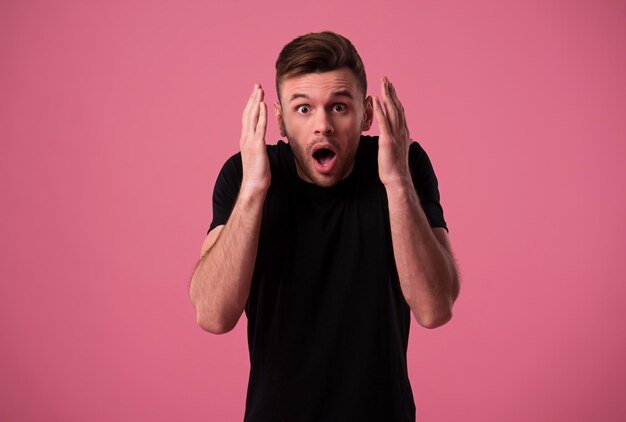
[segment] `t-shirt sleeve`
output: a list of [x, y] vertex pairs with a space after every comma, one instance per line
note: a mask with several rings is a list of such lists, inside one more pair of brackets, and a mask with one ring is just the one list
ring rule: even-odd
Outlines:
[[409, 164], [413, 182], [417, 192], [422, 207], [431, 227], [443, 227], [448, 233], [449, 231], [444, 218], [443, 209], [440, 203], [440, 196], [438, 188], [438, 181], [430, 160], [425, 151], [418, 142], [413, 141], [409, 149]]
[[216, 180], [212, 198], [213, 218], [207, 233], [218, 226], [226, 224], [234, 207], [240, 188], [243, 175], [242, 167], [241, 154], [237, 153], [228, 159], [220, 171]]

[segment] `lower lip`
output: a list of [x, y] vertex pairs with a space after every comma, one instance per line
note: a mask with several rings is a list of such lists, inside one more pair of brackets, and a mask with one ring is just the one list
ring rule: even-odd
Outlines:
[[335, 154], [331, 160], [327, 162], [325, 166], [324, 166], [314, 158], [312, 158], [314, 162], [315, 166], [318, 171], [319, 172], [323, 174], [329, 174], [331, 173], [335, 163], [337, 157]]

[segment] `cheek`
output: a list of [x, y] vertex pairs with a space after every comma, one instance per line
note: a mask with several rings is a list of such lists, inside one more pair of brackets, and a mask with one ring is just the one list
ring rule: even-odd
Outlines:
[[301, 119], [299, 119], [292, 117], [285, 117], [284, 122], [285, 129], [292, 137], [297, 137], [304, 131], [306, 122]]
[[337, 126], [348, 132], [352, 132], [356, 131], [360, 129], [360, 120], [355, 116], [351, 116], [350, 118], [340, 119], [337, 120]]

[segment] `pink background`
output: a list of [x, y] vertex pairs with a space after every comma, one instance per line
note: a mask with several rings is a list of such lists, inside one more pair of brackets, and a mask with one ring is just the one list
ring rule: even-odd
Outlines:
[[[282, 46], [302, 33], [331, 29], [351, 38], [365, 62], [371, 93], [378, 93], [380, 75], [387, 74], [394, 83], [407, 112], [412, 135], [421, 142], [434, 163], [452, 243], [462, 275], [462, 289], [452, 322], [436, 330], [425, 330], [412, 321], [408, 361], [420, 421], [626, 421], [625, 241], [626, 71], [626, 3], [622, 1], [551, 1], [259, 2], [255, 4], [172, 1], [5, 1], [0, 2], [0, 181], [2, 202], [0, 224], [0, 421], [237, 421], [243, 418], [249, 364], [245, 315], [231, 333], [220, 337], [200, 330], [187, 295], [188, 283], [211, 217], [211, 195], [216, 175], [225, 159], [238, 150], [241, 112], [255, 81], [266, 86], [268, 105], [274, 100], [274, 62]], [[268, 128], [268, 144], [280, 139], [273, 119]]]

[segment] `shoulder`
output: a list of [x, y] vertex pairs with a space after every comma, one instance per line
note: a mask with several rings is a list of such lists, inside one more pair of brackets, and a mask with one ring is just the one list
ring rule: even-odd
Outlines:
[[378, 144], [379, 136], [377, 135], [374, 136], [366, 135], [361, 134], [359, 142], [359, 149], [372, 150], [377, 150], [378, 148]]
[[418, 158], [423, 158], [423, 156], [426, 156], [426, 152], [422, 146], [419, 142], [415, 140], [411, 140], [411, 143], [409, 147], [409, 157]]
[[[286, 151], [284, 150], [290, 149], [289, 145], [283, 141], [279, 141], [277, 145], [266, 145], [267, 154], [270, 160], [278, 160], [280, 155]], [[224, 162], [223, 169], [229, 170], [238, 169], [242, 169], [242, 158], [241, 151], [239, 151], [231, 156]]]
[[241, 152], [237, 152], [229, 157], [225, 162], [222, 167], [222, 171], [231, 171], [239, 169], [243, 168], [242, 167], [242, 163]]
[[[361, 135], [358, 150], [358, 156], [361, 161], [368, 164], [377, 163], [378, 156], [379, 136]], [[409, 160], [411, 167], [423, 167], [425, 164], [430, 167], [430, 161], [426, 152], [420, 143], [416, 140], [412, 140], [409, 149]]]
[[285, 155], [291, 153], [291, 149], [290, 145], [282, 140], [279, 140], [276, 145], [268, 144], [267, 143], [266, 148], [269, 160], [272, 161], [278, 161], [284, 159]]
[[[266, 149], [271, 166], [274, 168], [282, 167], [288, 158], [291, 151], [289, 144], [283, 141], [279, 141], [276, 145], [266, 145]], [[238, 152], [230, 156], [224, 163], [221, 168], [220, 175], [230, 178], [241, 178], [243, 174], [243, 167], [241, 151]]]
[[414, 171], [427, 172], [427, 173], [432, 172], [432, 165], [429, 157], [426, 151], [418, 141], [412, 140], [409, 149], [409, 164], [410, 168]]
[[360, 137], [357, 155], [361, 160], [366, 161], [370, 161], [375, 158], [377, 163], [378, 145], [379, 137], [377, 136], [361, 135]]
[[217, 177], [216, 182], [217, 186], [224, 185], [228, 185], [233, 189], [237, 188], [243, 176], [243, 168], [242, 164], [241, 153], [237, 152], [229, 157], [224, 163], [221, 168]]
[[272, 172], [272, 181], [277, 181], [285, 178], [289, 179], [296, 173], [293, 153], [291, 147], [287, 141], [280, 140], [274, 145], [267, 144], [267, 152], [271, 170]]

